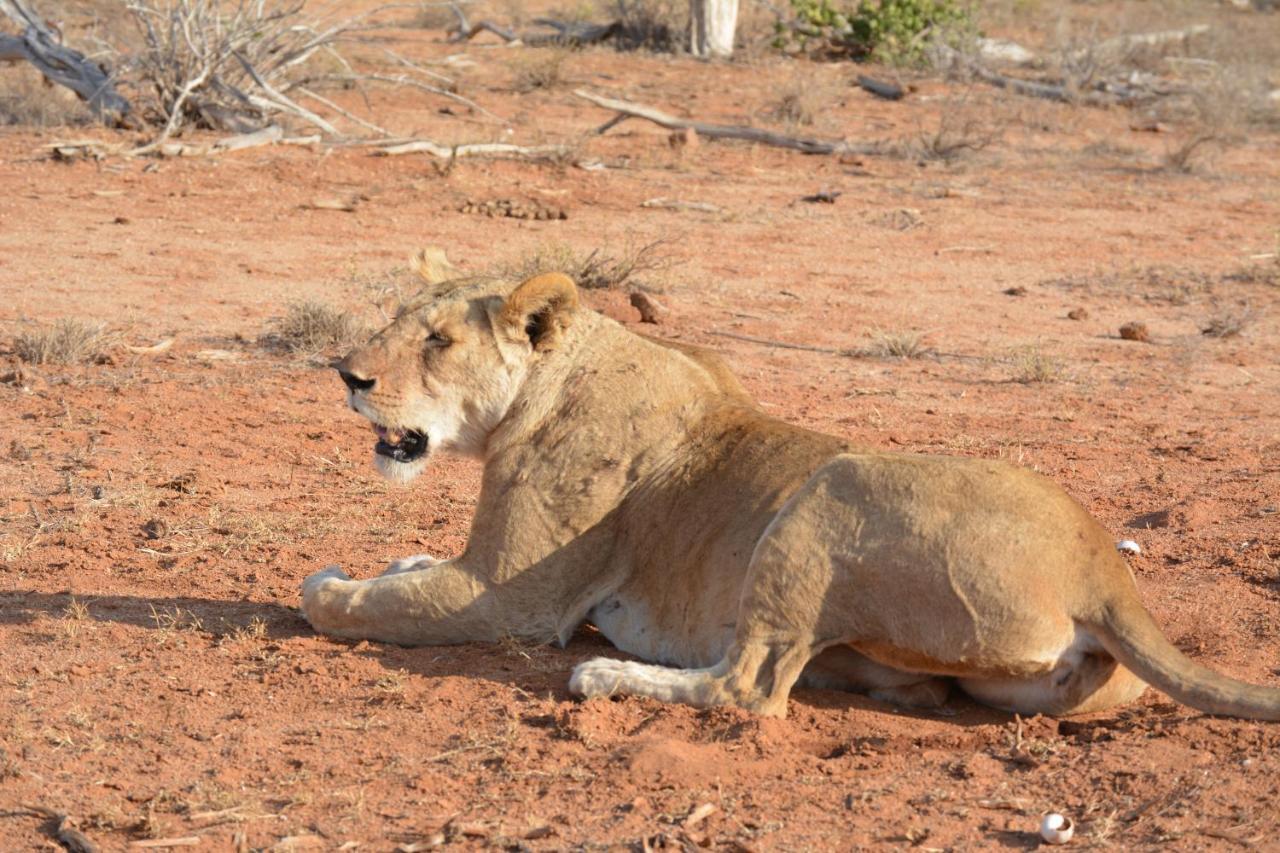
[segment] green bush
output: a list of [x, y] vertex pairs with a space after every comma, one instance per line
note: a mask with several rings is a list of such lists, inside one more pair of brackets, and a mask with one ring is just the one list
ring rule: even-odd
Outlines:
[[917, 66], [927, 63], [927, 44], [938, 39], [953, 46], [977, 34], [970, 6], [956, 0], [860, 0], [855, 7], [838, 7], [830, 0], [790, 0], [795, 19], [791, 22], [778, 22], [775, 46], [781, 49], [792, 48], [847, 55], [855, 59], [869, 59], [895, 65]]

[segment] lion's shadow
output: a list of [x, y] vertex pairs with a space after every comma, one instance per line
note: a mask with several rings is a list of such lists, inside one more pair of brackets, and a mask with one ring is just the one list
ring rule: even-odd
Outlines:
[[[294, 606], [253, 601], [232, 601], [184, 596], [78, 595], [18, 590], [0, 593], [0, 625], [33, 624], [43, 617], [78, 618], [155, 630], [191, 629], [215, 638], [249, 635], [271, 642], [308, 638], [325, 645], [334, 659], [346, 654], [367, 658], [395, 673], [432, 679], [464, 677], [508, 685], [524, 692], [569, 700], [568, 677], [576, 665], [595, 656], [630, 658], [589, 626], [577, 631], [566, 647], [509, 643], [422, 647], [404, 647], [386, 643], [320, 638]], [[899, 718], [947, 722], [962, 728], [1009, 724], [1012, 716], [977, 704], [956, 691], [942, 711], [905, 709], [877, 701], [864, 695], [836, 690], [797, 688], [791, 696], [800, 705], [815, 710], [884, 713]], [[1106, 726], [1106, 720], [1096, 719], [1094, 725]], [[86, 608], [76, 615], [76, 602]]]

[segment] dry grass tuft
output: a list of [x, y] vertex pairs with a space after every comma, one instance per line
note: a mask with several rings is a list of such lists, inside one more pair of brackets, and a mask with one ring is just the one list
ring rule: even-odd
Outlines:
[[1012, 368], [1011, 379], [1016, 382], [1027, 384], [1045, 384], [1060, 381], [1065, 375], [1065, 365], [1061, 360], [1045, 354], [1040, 347], [1038, 345], [1024, 348], [1013, 355], [1011, 362]]
[[551, 90], [559, 87], [565, 83], [564, 73], [564, 64], [569, 54], [569, 49], [554, 47], [541, 49], [527, 49], [516, 56], [511, 65], [515, 75], [512, 85], [513, 90], [519, 93], [528, 93], [539, 90]]
[[1256, 319], [1256, 314], [1248, 303], [1237, 307], [1221, 307], [1212, 315], [1208, 318], [1206, 323], [1201, 330], [1203, 335], [1214, 338], [1223, 339], [1236, 337], [1242, 334]]
[[673, 0], [616, 0], [611, 15], [622, 24], [621, 32], [613, 39], [615, 47], [625, 50], [642, 50], [671, 53], [680, 51], [684, 46], [682, 40], [687, 24], [687, 4]]
[[778, 85], [772, 105], [768, 112], [768, 117], [792, 127], [813, 126], [823, 114], [829, 111], [837, 93], [826, 81], [814, 74], [796, 71]]
[[1269, 263], [1253, 263], [1227, 273], [1222, 276], [1223, 283], [1245, 284], [1255, 284], [1276, 287], [1280, 287], [1280, 252], [1277, 252], [1277, 257]]
[[909, 138], [898, 146], [904, 156], [925, 160], [953, 162], [968, 154], [979, 151], [997, 142], [1003, 134], [1003, 125], [1008, 119], [989, 104], [974, 103], [967, 92], [961, 96], [949, 99], [942, 104], [937, 112], [936, 124], [922, 128], [913, 138]]
[[415, 12], [410, 21], [410, 26], [424, 29], [439, 30], [446, 30], [458, 24], [458, 17], [451, 7], [425, 1]]
[[292, 304], [273, 332], [263, 336], [260, 342], [271, 348], [283, 349], [294, 353], [313, 354], [331, 350], [349, 348], [364, 340], [370, 332], [364, 323], [350, 313], [323, 302], [311, 300]]
[[13, 348], [16, 355], [23, 361], [30, 364], [75, 364], [95, 362], [104, 356], [115, 338], [100, 324], [95, 324], [71, 318], [65, 318], [50, 324], [41, 324], [19, 332], [13, 340]]
[[28, 67], [19, 66], [13, 67], [0, 66], [0, 126], [57, 127], [85, 124], [91, 122], [91, 116], [81, 103], [67, 90], [44, 82], [38, 73]]
[[646, 274], [668, 271], [682, 262], [670, 253], [672, 241], [660, 239], [644, 244], [634, 243], [626, 245], [617, 255], [595, 248], [586, 254], [579, 254], [566, 244], [552, 244], [541, 246], [531, 254], [511, 263], [499, 266], [497, 276], [513, 280], [522, 280], [546, 272], [563, 272], [570, 276], [579, 287], [586, 289], [617, 288]]
[[923, 334], [908, 332], [898, 332], [878, 331], [873, 334], [872, 354], [886, 358], [914, 359], [926, 357], [933, 351], [923, 343]]

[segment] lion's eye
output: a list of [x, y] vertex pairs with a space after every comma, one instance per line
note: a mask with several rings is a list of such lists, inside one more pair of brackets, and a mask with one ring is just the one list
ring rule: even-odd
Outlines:
[[446, 336], [438, 332], [431, 332], [427, 339], [427, 345], [431, 347], [445, 347], [450, 345], [452, 341]]

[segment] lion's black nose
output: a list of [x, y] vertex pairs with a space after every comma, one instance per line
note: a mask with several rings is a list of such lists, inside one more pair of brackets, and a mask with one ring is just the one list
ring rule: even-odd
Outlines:
[[362, 378], [351, 372], [338, 368], [339, 374], [342, 380], [351, 391], [366, 391], [372, 388], [376, 384], [376, 379], [368, 379]]

